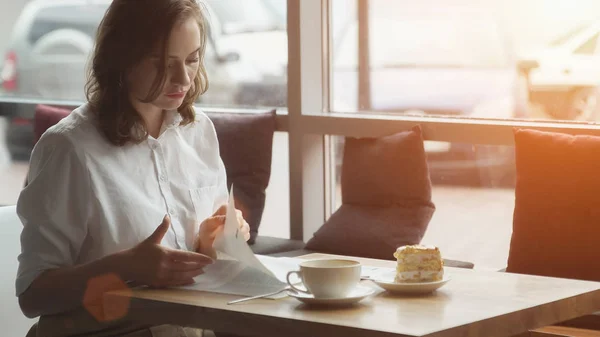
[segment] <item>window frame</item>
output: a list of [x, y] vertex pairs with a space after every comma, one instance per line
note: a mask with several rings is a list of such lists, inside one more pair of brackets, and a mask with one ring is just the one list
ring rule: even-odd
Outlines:
[[[292, 238], [307, 240], [326, 220], [334, 209], [332, 194], [334, 182], [329, 159], [324, 159], [317, 164], [314, 158], [331, 158], [329, 136], [362, 137], [378, 137], [409, 130], [416, 125], [422, 126], [424, 140], [489, 145], [514, 145], [514, 129], [524, 128], [577, 135], [587, 135], [600, 136], [600, 124], [555, 121], [480, 119], [465, 117], [439, 117], [425, 116], [421, 117], [383, 114], [372, 111], [332, 111], [328, 101], [329, 97], [332, 57], [328, 49], [332, 44], [328, 28], [332, 0], [288, 0], [288, 41], [289, 45], [288, 86], [290, 181], [290, 230]], [[321, 77], [321, 93], [311, 91], [305, 84]], [[320, 195], [316, 185], [325, 187]], [[368, 55], [363, 55], [363, 62], [368, 61]], [[318, 25], [314, 18], [322, 18]], [[302, 139], [310, 144], [302, 146]], [[320, 24], [321, 30], [314, 29]], [[321, 63], [316, 61], [320, 55]], [[315, 140], [320, 137], [321, 144]], [[366, 43], [359, 41], [359, 45]]]

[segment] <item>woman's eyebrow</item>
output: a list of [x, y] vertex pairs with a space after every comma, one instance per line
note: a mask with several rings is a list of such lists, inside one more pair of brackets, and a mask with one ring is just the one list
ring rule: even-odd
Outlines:
[[[188, 55], [189, 56], [194, 55], [192, 54], [197, 54], [199, 52], [201, 48], [199, 46], [197, 49]], [[170, 59], [177, 58], [178, 58], [178, 56], [170, 55], [169, 57]]]
[[190, 54], [190, 55], [195, 54], [196, 54], [200, 51], [201, 47], [199, 47], [191, 53]]

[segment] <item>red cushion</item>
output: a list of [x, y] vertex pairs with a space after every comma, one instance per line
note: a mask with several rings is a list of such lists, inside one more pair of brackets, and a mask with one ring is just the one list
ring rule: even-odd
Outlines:
[[44, 105], [38, 105], [36, 108], [34, 122], [34, 142], [36, 143], [47, 129], [56, 124], [62, 119], [68, 115], [69, 115], [71, 111], [67, 109], [56, 107]]
[[507, 268], [508, 272], [600, 281], [600, 137], [586, 136], [577, 136], [528, 130], [515, 130], [515, 136], [517, 180], [513, 230]]
[[377, 138], [346, 138], [345, 142], [341, 177], [342, 205], [320, 228], [307, 243], [306, 249], [320, 252], [380, 259], [394, 259], [393, 254], [400, 246], [420, 243], [424, 235], [435, 210], [431, 194], [431, 183], [420, 125], [411, 130]]

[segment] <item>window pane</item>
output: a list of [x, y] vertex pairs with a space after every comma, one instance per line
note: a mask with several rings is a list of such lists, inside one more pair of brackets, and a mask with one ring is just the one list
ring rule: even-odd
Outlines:
[[[600, 117], [600, 59], [596, 54], [600, 23], [595, 15], [600, 9], [600, 3], [593, 0], [449, 0], [429, 0], [421, 1], [399, 0], [332, 0], [333, 52], [331, 57], [332, 75], [331, 97], [333, 110], [337, 112], [368, 111], [382, 113], [470, 117], [476, 118], [586, 121], [596, 122]], [[366, 36], [363, 41], [359, 43], [359, 36]]]
[[[437, 142], [425, 142], [425, 147], [432, 186], [432, 200], [436, 208], [421, 243], [439, 246], [444, 257], [475, 263], [476, 268], [481, 269], [498, 270], [506, 267], [506, 262], [512, 230], [512, 219], [515, 195], [514, 148], [507, 146], [490, 146]], [[335, 188], [333, 209], [337, 209], [342, 205], [341, 190], [341, 176], [343, 159], [344, 137], [333, 137], [334, 170], [332, 174]]]

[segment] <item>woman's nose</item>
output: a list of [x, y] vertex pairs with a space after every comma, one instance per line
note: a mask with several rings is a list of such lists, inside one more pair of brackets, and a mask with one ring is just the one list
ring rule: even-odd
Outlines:
[[173, 71], [172, 76], [171, 82], [180, 86], [186, 87], [190, 85], [190, 78], [186, 69], [185, 64], [178, 64], [175, 70]]

